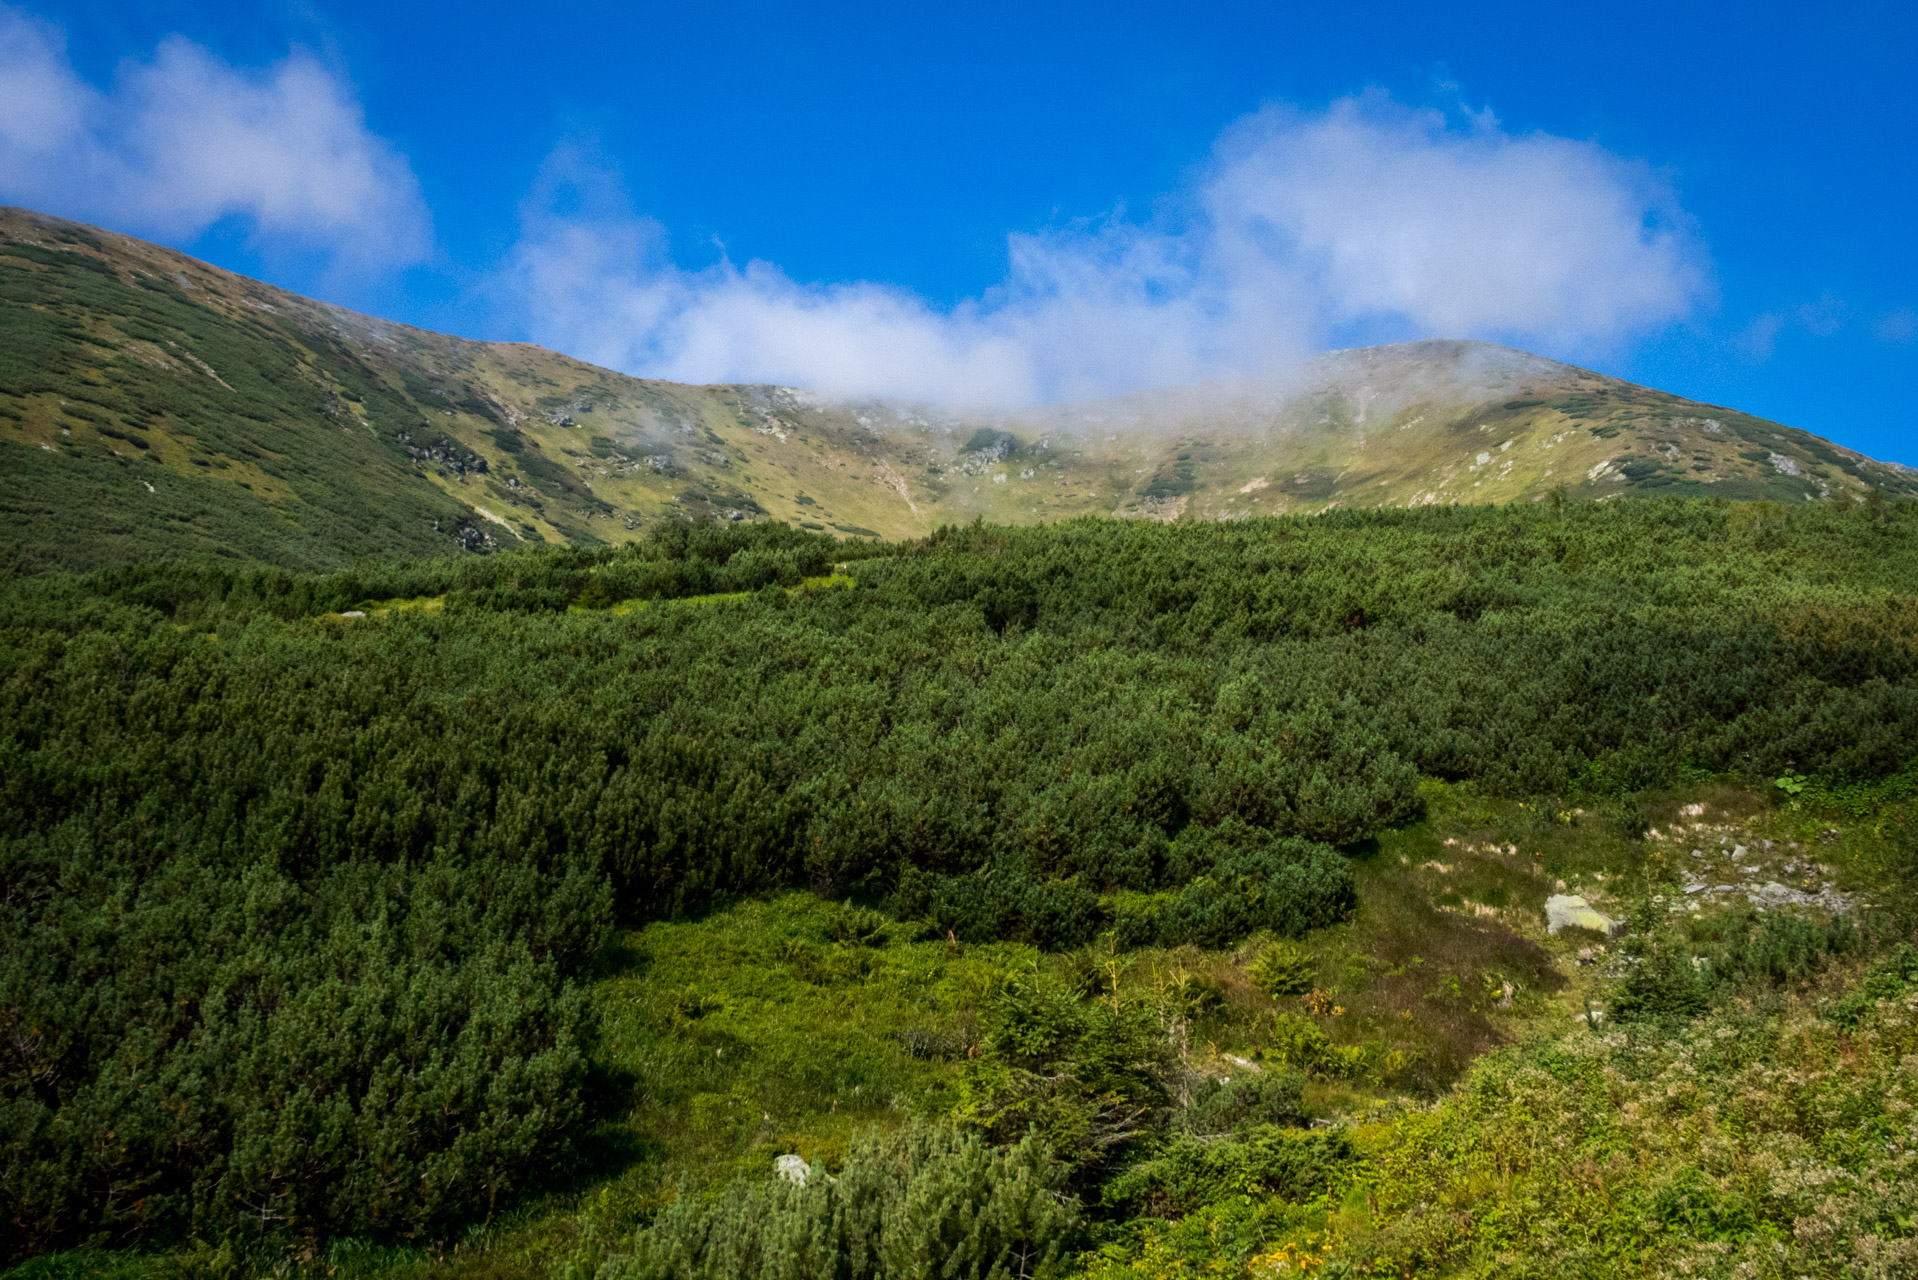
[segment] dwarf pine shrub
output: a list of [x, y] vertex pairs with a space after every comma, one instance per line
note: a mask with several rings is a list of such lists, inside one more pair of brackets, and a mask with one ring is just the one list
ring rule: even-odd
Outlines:
[[1281, 941], [1268, 945], [1255, 958], [1248, 972], [1253, 981], [1270, 996], [1302, 995], [1314, 987], [1315, 967], [1308, 951], [1294, 943]]
[[1079, 1208], [1065, 1190], [1066, 1170], [1033, 1135], [1010, 1147], [991, 1147], [979, 1136], [919, 1123], [892, 1137], [859, 1142], [836, 1177], [816, 1169], [801, 1185], [776, 1177], [736, 1182], [710, 1202], [685, 1189], [636, 1239], [630, 1256], [601, 1265], [598, 1280], [877, 1280], [881, 1277], [966, 1277], [970, 1280], [1002, 1280], [1031, 1276], [1055, 1262], [1076, 1228]]

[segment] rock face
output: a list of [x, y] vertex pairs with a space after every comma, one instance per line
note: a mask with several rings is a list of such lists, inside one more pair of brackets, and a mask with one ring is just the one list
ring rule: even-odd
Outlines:
[[1579, 927], [1609, 935], [1618, 931], [1620, 923], [1592, 908], [1582, 896], [1569, 894], [1556, 894], [1547, 899], [1545, 906], [1549, 934], [1557, 935], [1564, 927]]

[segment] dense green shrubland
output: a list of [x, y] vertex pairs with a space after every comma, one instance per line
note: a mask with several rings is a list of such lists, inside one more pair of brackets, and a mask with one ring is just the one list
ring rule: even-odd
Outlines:
[[[1212, 526], [1082, 522], [1051, 529], [951, 529], [910, 548], [861, 548], [852, 589], [792, 591], [851, 551], [786, 529], [676, 530], [622, 552], [558, 551], [302, 575], [164, 565], [9, 584], [0, 621], [0, 1012], [8, 1046], [0, 1088], [7, 1253], [176, 1233], [315, 1241], [337, 1232], [435, 1238], [560, 1167], [593, 1025], [574, 985], [613, 922], [695, 912], [726, 896], [794, 885], [886, 904], [966, 939], [1220, 945], [1258, 929], [1293, 935], [1337, 919], [1354, 901], [1344, 848], [1416, 812], [1419, 774], [1473, 779], [1490, 792], [1623, 792], [1700, 771], [1871, 781], [1904, 766], [1918, 734], [1918, 521], [1911, 513], [1647, 503], [1523, 510], [1442, 510]], [[1043, 1060], [1005, 1052], [974, 1117], [1010, 1139], [1034, 1123], [1066, 1155], [1107, 1135], [1044, 1089]], [[1071, 1045], [1128, 1044], [1122, 1021], [1059, 1031]], [[356, 604], [440, 596], [445, 607], [334, 617]]]

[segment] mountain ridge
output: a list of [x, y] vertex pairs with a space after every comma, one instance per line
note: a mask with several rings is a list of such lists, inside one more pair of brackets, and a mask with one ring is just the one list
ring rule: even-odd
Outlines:
[[531, 544], [625, 542], [661, 521], [778, 519], [845, 537], [911, 537], [977, 518], [1013, 524], [1086, 515], [1213, 520], [1358, 507], [1539, 500], [1556, 488], [1572, 499], [1667, 493], [1796, 501], [1918, 495], [1918, 471], [1870, 459], [1806, 432], [1492, 344], [1447, 339], [1325, 353], [1285, 377], [1143, 391], [1099, 401], [1023, 411], [963, 412], [757, 384], [687, 385], [621, 375], [530, 344], [454, 338], [318, 302], [133, 238], [20, 209], [0, 209], [0, 456], [8, 460], [0, 513], [15, 570], [84, 569], [167, 555], [251, 558], [298, 568], [334, 567], [364, 555], [425, 555]]

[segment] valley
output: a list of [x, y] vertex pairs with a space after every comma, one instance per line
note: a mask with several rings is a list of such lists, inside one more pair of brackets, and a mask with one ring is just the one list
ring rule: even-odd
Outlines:
[[1177, 1280], [1450, 1276], [1904, 1277], [1918, 1272], [1918, 475], [1785, 426], [1486, 343], [1437, 341], [1328, 353], [1286, 376], [1005, 413], [826, 398], [793, 388], [638, 380], [528, 345], [469, 341], [351, 314], [103, 230], [0, 212], [0, 1280], [905, 1280]]

